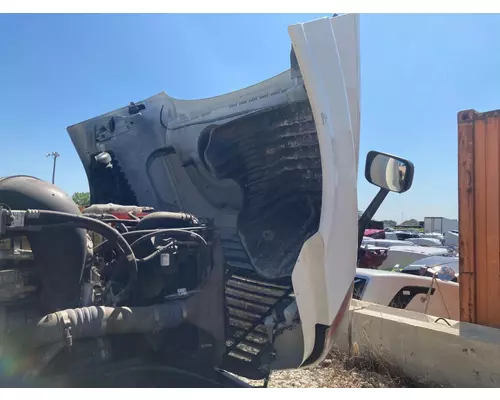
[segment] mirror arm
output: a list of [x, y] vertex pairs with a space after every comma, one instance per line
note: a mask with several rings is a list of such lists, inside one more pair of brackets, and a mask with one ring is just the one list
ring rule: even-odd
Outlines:
[[390, 191], [381, 187], [380, 189], [376, 196], [375, 196], [358, 221], [358, 250], [361, 245], [365, 230], [387, 195]]

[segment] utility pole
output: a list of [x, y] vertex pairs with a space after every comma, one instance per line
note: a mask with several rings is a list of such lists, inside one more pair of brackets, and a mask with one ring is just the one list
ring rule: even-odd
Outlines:
[[46, 153], [46, 157], [52, 157], [53, 159], [53, 165], [52, 180], [52, 184], [54, 184], [55, 180], [56, 162], [57, 158], [61, 155], [57, 152]]

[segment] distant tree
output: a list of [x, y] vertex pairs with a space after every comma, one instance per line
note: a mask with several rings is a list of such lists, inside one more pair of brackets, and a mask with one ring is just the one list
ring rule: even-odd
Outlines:
[[384, 223], [384, 227], [395, 227], [397, 224], [397, 222], [393, 220], [384, 220], [383, 223]]
[[404, 221], [401, 225], [404, 226], [418, 226], [419, 224], [418, 220], [414, 219]]
[[72, 197], [73, 200], [77, 205], [82, 207], [86, 207], [90, 205], [90, 193], [88, 192], [75, 192]]

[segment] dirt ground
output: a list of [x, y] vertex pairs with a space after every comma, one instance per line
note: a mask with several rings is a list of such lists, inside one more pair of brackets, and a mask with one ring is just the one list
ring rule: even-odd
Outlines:
[[[302, 369], [274, 372], [271, 377], [268, 388], [396, 388], [417, 387], [414, 383], [399, 377], [382, 366], [364, 360], [348, 359], [340, 353], [332, 352], [321, 365], [313, 369]], [[253, 386], [261, 386], [264, 382], [245, 380]]]

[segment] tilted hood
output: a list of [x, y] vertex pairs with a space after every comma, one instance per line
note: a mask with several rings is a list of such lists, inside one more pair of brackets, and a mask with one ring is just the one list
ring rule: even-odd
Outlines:
[[[173, 99], [162, 93], [138, 103], [73, 126], [68, 129], [87, 172], [93, 203], [109, 203], [151, 206], [157, 210], [184, 211], [201, 217], [214, 218], [217, 227], [222, 230], [226, 258], [228, 262], [246, 268], [254, 268], [265, 277], [274, 278], [290, 275], [302, 243], [318, 230], [321, 208], [322, 180], [320, 151], [313, 117], [302, 80], [291, 76], [299, 71], [291, 70], [256, 86], [215, 98], [196, 101], [185, 101]], [[111, 157], [111, 165], [99, 162], [95, 157], [102, 152], [108, 152]]]
[[292, 42], [289, 70], [251, 87], [213, 98], [189, 101], [174, 99], [163, 93], [69, 127], [68, 131], [85, 168], [89, 180], [92, 202], [150, 206], [158, 210], [182, 211], [213, 219], [221, 232], [224, 255], [228, 265], [255, 270], [262, 278], [273, 279], [292, 276], [297, 299], [313, 288], [316, 293], [303, 301], [298, 300], [299, 310], [316, 306], [308, 322], [331, 324], [355, 274], [357, 233], [357, 208], [356, 191], [359, 133], [359, 63], [358, 18], [355, 14], [291, 26], [289, 31]]

